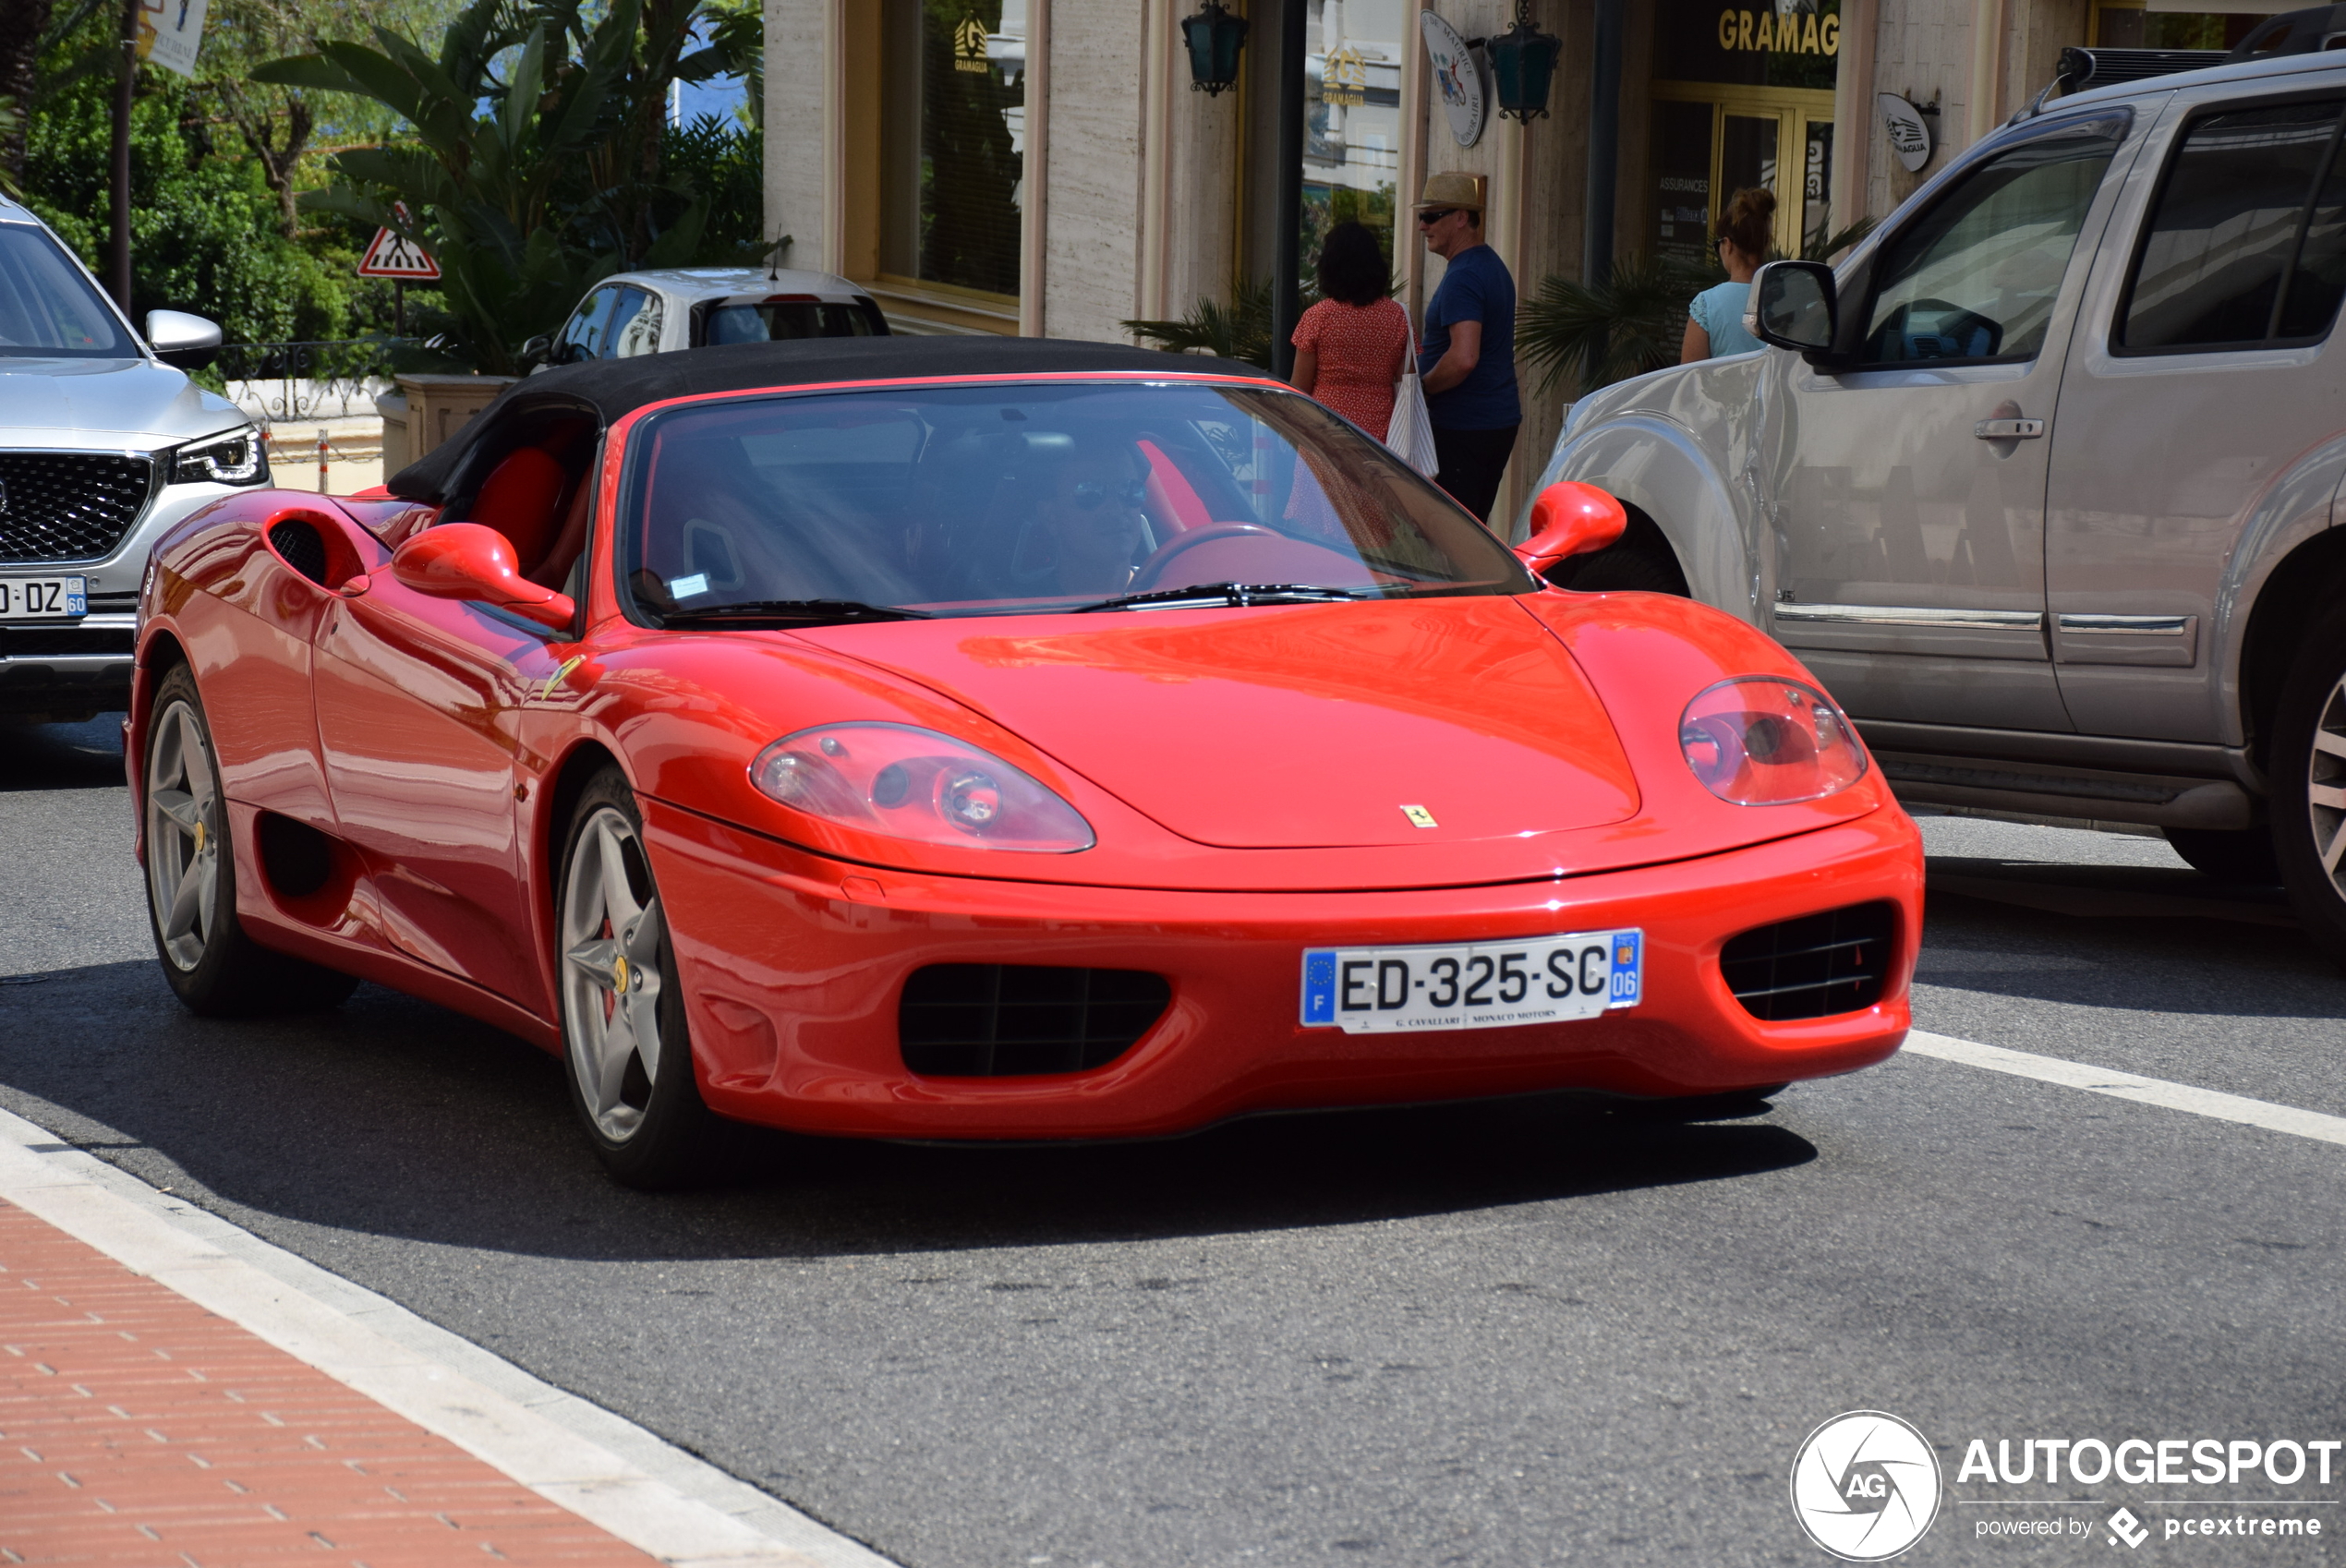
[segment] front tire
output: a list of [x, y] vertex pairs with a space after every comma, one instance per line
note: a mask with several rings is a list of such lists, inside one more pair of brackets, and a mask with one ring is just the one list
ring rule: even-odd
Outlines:
[[2346, 609], [2320, 622], [2306, 639], [2283, 687], [2276, 713], [2270, 771], [2274, 844], [2284, 885], [2311, 940], [2334, 962], [2346, 969]]
[[622, 773], [608, 766], [587, 782], [572, 817], [558, 894], [560, 1001], [570, 1098], [606, 1171], [624, 1185], [650, 1190], [677, 1186], [698, 1175], [714, 1118], [704, 1105], [695, 1077], [682, 994], [661, 903], [643, 844], [641, 813]]
[[194, 678], [184, 664], [172, 669], [158, 685], [145, 735], [143, 824], [151, 926], [165, 978], [183, 1005], [199, 1016], [222, 1017], [320, 1010], [340, 1005], [357, 986], [356, 979], [261, 947], [246, 933], [236, 914], [236, 871], [217, 756]]

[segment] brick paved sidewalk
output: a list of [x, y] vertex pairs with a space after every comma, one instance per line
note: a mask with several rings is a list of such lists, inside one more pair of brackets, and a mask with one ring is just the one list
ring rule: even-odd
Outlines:
[[430, 1432], [18, 1208], [0, 1200], [0, 1562], [114, 1565], [123, 1568], [224, 1568], [283, 1562], [369, 1568], [433, 1568], [478, 1562], [642, 1568], [656, 1562]]

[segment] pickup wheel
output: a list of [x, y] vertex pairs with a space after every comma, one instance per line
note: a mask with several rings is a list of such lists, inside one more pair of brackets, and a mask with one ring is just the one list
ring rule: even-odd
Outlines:
[[2237, 830], [2188, 829], [2170, 827], [2163, 830], [2166, 838], [2178, 855], [2195, 870], [2217, 880], [2235, 884], [2270, 887], [2282, 879], [2269, 827]]
[[1668, 539], [1653, 521], [1637, 508], [1627, 506], [1628, 526], [1620, 539], [1604, 549], [1557, 562], [1545, 574], [1558, 587], [1583, 592], [1636, 591], [1690, 597], [1690, 588]]
[[2346, 610], [2339, 610], [2319, 622], [2306, 638], [2284, 684], [2275, 715], [2270, 771], [2275, 846], [2284, 886], [2315, 946], [2346, 969]]

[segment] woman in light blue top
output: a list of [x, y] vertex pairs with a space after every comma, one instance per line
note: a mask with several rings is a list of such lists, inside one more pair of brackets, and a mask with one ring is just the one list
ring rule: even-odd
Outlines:
[[1691, 302], [1682, 346], [1681, 363], [1754, 351], [1762, 345], [1743, 325], [1752, 277], [1771, 248], [1775, 199], [1765, 187], [1736, 190], [1713, 229], [1719, 258], [1731, 280], [1699, 293]]

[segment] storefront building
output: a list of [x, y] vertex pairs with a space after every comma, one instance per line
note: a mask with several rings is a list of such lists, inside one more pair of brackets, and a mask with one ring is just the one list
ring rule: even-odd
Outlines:
[[[1282, 6], [1305, 6], [1301, 230], [1307, 267], [1329, 224], [1356, 218], [1383, 237], [1413, 318], [1441, 274], [1409, 223], [1409, 200], [1429, 171], [1463, 170], [1488, 181], [1487, 235], [1529, 299], [1545, 278], [1586, 275], [1591, 138], [1601, 25], [1619, 28], [1618, 114], [1593, 144], [1611, 147], [1612, 253], [1708, 259], [1710, 223], [1736, 188], [1764, 185], [1778, 196], [1776, 245], [1788, 255], [1818, 250], [1857, 218], [1884, 216], [1957, 152], [2026, 105], [2050, 81], [2064, 45], [2226, 48], [2279, 4], [2239, 0], [1530, 0], [1529, 18], [1564, 42], [1546, 116], [1462, 124], [1430, 61], [1420, 12], [1431, 11], [1469, 41], [1498, 34], [1516, 18], [1517, 0], [1225, 0], [1250, 25], [1236, 83], [1218, 94], [1194, 90], [1180, 25], [1202, 0], [767, 0], [766, 223], [793, 266], [817, 266], [863, 282], [900, 332], [983, 332], [1130, 341], [1127, 320], [1175, 318], [1268, 280], [1278, 241]], [[1501, 516], [1552, 440], [1570, 388], [1542, 388], [1526, 368], [1527, 420]], [[1908, 102], [1929, 139], [1929, 158], [1911, 172], [1895, 153], [1879, 95]]]

